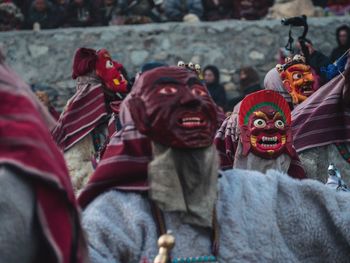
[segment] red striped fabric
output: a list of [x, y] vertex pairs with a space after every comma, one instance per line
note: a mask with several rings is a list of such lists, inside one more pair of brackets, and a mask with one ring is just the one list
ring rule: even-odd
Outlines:
[[54, 253], [39, 259], [45, 262], [63, 263], [74, 262], [84, 262], [85, 258], [84, 245], [75, 198], [63, 157], [52, 138], [41, 114], [38, 110], [39, 102], [34, 99], [28, 86], [21, 81], [9, 68], [0, 63], [0, 164], [15, 168], [19, 171], [19, 175], [23, 176], [32, 183], [37, 201], [36, 208], [36, 213], [43, 234]]
[[121, 190], [138, 191], [144, 191], [148, 190], [147, 173], [148, 164], [152, 158], [152, 149], [150, 140], [145, 136], [139, 133], [135, 126], [131, 117], [130, 112], [126, 105], [126, 103], [129, 97], [127, 97], [121, 105], [120, 120], [123, 126], [122, 130], [113, 134], [100, 162], [97, 168], [84, 189], [80, 194], [78, 198], [78, 201], [81, 207], [86, 207], [88, 203], [101, 193], [113, 188]]
[[[294, 144], [298, 153], [308, 149], [320, 146], [328, 145], [333, 143], [350, 142], [350, 107], [344, 101], [343, 95], [348, 87], [349, 83], [346, 84], [346, 81], [342, 75], [341, 74], [323, 86], [305, 101], [296, 107], [292, 112], [292, 129]], [[344, 74], [350, 74], [349, 70]]]
[[101, 123], [105, 121], [105, 118], [108, 114], [106, 107], [104, 94], [101, 86], [103, 85], [95, 80], [88, 83], [84, 83], [83, 85], [79, 85], [76, 93], [68, 102], [65, 110], [61, 115], [55, 128], [53, 129], [52, 134], [59, 147], [65, 151], [72, 147], [76, 143], [82, 139]]

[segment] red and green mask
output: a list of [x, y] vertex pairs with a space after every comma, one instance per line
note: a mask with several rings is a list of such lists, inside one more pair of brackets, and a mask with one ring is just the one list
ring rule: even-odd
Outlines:
[[119, 62], [113, 61], [110, 55], [106, 49], [102, 49], [97, 52], [96, 71], [96, 75], [101, 79], [107, 88], [115, 93], [127, 93], [128, 89], [127, 88], [127, 84], [128, 84], [121, 71], [123, 67]]
[[294, 104], [299, 104], [305, 100], [314, 93], [317, 89], [315, 83], [315, 79], [312, 73], [310, 66], [305, 64], [305, 60], [301, 55], [296, 55], [292, 58], [287, 58], [286, 65], [277, 65], [276, 67], [280, 74], [284, 87], [288, 92], [291, 96]]
[[286, 153], [292, 156], [292, 140], [290, 124], [291, 126], [291, 113], [288, 104], [282, 96], [276, 92], [269, 90], [262, 90], [249, 95], [241, 103], [239, 114], [239, 125], [241, 132], [241, 140], [243, 147], [243, 156], [247, 156], [250, 152], [262, 158], [269, 159], [275, 159], [283, 153]]

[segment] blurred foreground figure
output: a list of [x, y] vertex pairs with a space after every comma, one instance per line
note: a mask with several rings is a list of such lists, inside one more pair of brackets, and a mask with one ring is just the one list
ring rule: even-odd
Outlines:
[[169, 255], [173, 262], [348, 262], [350, 255], [350, 193], [335, 191], [316, 181], [292, 179], [285, 175], [271, 170], [264, 174], [258, 172], [239, 170], [230, 170], [218, 176], [218, 156], [212, 143], [216, 128], [216, 112], [215, 105], [207, 91], [194, 72], [182, 67], [161, 67], [142, 73], [136, 81], [133, 89], [122, 105], [123, 130], [113, 136], [100, 164], [78, 199], [85, 209], [83, 223], [89, 237], [90, 260], [97, 263], [134, 262], [152, 262], [158, 253], [157, 238], [171, 229], [176, 243]]
[[63, 157], [52, 139], [47, 127], [51, 127], [54, 123], [46, 109], [41, 104], [25, 83], [9, 68], [0, 59], [0, 223], [0, 263], [6, 263], [46, 262], [61, 263], [86, 262], [86, 252], [76, 204], [72, 188]]

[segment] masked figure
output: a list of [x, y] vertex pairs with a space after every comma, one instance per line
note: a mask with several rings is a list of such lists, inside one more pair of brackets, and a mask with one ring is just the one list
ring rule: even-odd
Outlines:
[[[348, 239], [341, 239], [336, 242], [330, 242], [338, 236], [339, 231], [348, 237], [347, 227], [350, 222], [349, 214], [342, 211], [331, 210], [340, 221], [318, 216], [330, 213], [329, 202], [342, 203], [344, 209], [350, 210], [349, 196], [339, 197], [338, 193], [317, 182], [309, 180], [295, 180], [275, 171], [270, 171], [266, 174], [238, 169], [225, 172], [218, 178], [218, 158], [212, 142], [216, 127], [216, 112], [214, 103], [194, 72], [178, 67], [160, 67], [142, 73], [135, 83], [133, 89], [122, 105], [121, 114], [122, 130], [113, 136], [98, 167], [79, 197], [79, 201], [84, 210], [83, 224], [89, 238], [91, 262], [153, 262], [158, 252], [157, 241], [159, 236], [171, 229], [176, 244], [169, 254], [171, 262], [278, 262], [312, 257], [316, 260], [332, 261], [334, 257], [347, 259], [349, 252]], [[332, 250], [324, 250], [326, 244]]]
[[283, 84], [284, 88], [289, 92], [295, 105], [302, 103], [304, 101], [316, 91], [315, 80], [309, 65], [305, 64], [305, 59], [300, 55], [296, 55], [292, 58], [287, 57], [285, 65], [277, 64], [276, 68], [280, 74]]
[[293, 150], [291, 140], [290, 126], [291, 122], [291, 114], [288, 105], [280, 94], [270, 91], [260, 91], [246, 97], [242, 102], [238, 116], [239, 120], [239, 126], [241, 130], [241, 139], [243, 146], [243, 155], [247, 156], [250, 151], [261, 158], [268, 159], [276, 158], [284, 152], [292, 155]]
[[269, 169], [275, 169], [287, 173], [291, 176], [297, 178], [305, 178], [304, 172], [292, 143], [291, 126], [291, 113], [288, 104], [284, 98], [276, 92], [271, 90], [263, 90], [251, 94], [245, 97], [242, 102], [235, 107], [231, 116], [227, 118], [217, 133], [215, 143], [220, 153], [221, 159], [221, 164], [223, 168], [236, 168], [261, 171], [265, 172]]
[[92, 49], [81, 48], [76, 51], [73, 64], [73, 72], [72, 76], [76, 81], [77, 89], [76, 93], [68, 102], [52, 134], [57, 143], [65, 153], [66, 159], [75, 190], [79, 190], [87, 182], [88, 176], [92, 174], [94, 168], [99, 160], [104, 148], [105, 143], [108, 139], [110, 135], [118, 129], [118, 125], [119, 105], [128, 91], [128, 83], [125, 76], [125, 70], [121, 64], [113, 60], [107, 50], [103, 49], [96, 51]]
[[350, 185], [350, 134], [349, 130], [350, 122], [350, 69], [348, 69], [317, 90], [313, 96], [295, 108], [292, 113], [292, 123], [293, 139], [295, 147], [305, 168], [308, 177], [319, 180], [323, 182], [327, 182], [327, 176], [325, 172], [329, 164], [332, 163], [336, 166], [342, 175], [342, 178], [346, 184]]

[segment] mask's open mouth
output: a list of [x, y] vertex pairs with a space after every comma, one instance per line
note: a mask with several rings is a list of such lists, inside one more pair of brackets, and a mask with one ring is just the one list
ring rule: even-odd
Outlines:
[[264, 148], [275, 148], [278, 144], [279, 143], [278, 140], [277, 136], [272, 137], [268, 137], [264, 136], [258, 141], [258, 144]]
[[181, 117], [178, 120], [179, 125], [182, 127], [191, 129], [192, 128], [196, 128], [205, 127], [207, 124], [206, 120], [205, 120], [203, 115], [198, 113], [193, 113], [191, 114], [185, 114]]
[[281, 148], [286, 142], [286, 136], [261, 136], [255, 137], [257, 136], [251, 136], [251, 142], [252, 146], [257, 148], [263, 151], [275, 151]]
[[303, 85], [299, 87], [299, 90], [301, 94], [307, 97], [314, 93], [313, 86], [313, 84], [312, 83], [308, 83], [308, 84]]

